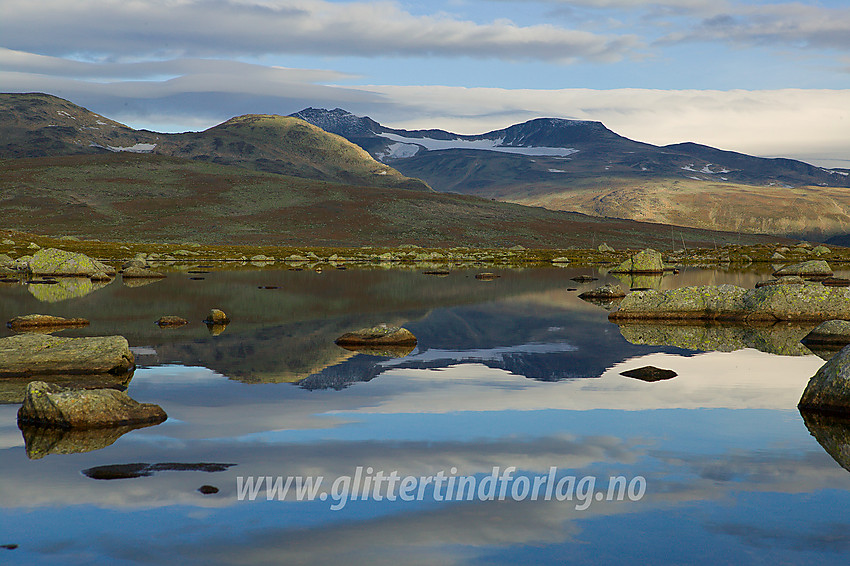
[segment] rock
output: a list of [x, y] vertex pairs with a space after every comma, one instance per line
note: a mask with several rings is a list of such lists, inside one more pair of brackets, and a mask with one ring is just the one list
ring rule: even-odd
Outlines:
[[33, 242], [30, 242], [27, 247], [29, 249], [37, 250], [41, 249], [41, 246]]
[[521, 245], [516, 245], [511, 247], [510, 246], [509, 250], [514, 251], [523, 251], [527, 249]]
[[112, 276], [102, 270], [91, 275], [90, 279], [93, 281], [108, 281], [112, 279]]
[[850, 286], [850, 279], [833, 277], [828, 277], [820, 281], [823, 286], [834, 287], [846, 287]]
[[372, 346], [385, 345], [400, 346], [415, 345], [417, 341], [416, 337], [408, 330], [402, 327], [388, 326], [383, 324], [378, 326], [363, 329], [347, 333], [339, 337], [335, 342], [339, 346]]
[[832, 319], [850, 319], [850, 288], [831, 288], [813, 284], [799, 285], [768, 285], [751, 291], [732, 285], [686, 287], [661, 292], [653, 290], [632, 292], [622, 300], [618, 309], [609, 315], [609, 320], [652, 320], [699, 319], [703, 320], [794, 321], [820, 321]]
[[850, 347], [846, 346], [830, 360], [824, 364], [809, 381], [798, 405], [801, 410], [808, 410], [834, 412], [845, 414], [850, 414]]
[[827, 262], [822, 260], [811, 260], [804, 262], [787, 266], [773, 273], [775, 277], [794, 275], [806, 277], [819, 276], [827, 277], [834, 274]]
[[787, 258], [785, 256], [777, 252], [776, 252], [770, 257], [771, 261], [783, 261]]
[[157, 325], [161, 327], [176, 327], [183, 326], [188, 324], [188, 320], [178, 316], [168, 315], [159, 318], [156, 322]]
[[802, 277], [796, 276], [784, 276], [777, 279], [761, 281], [755, 284], [755, 288], [774, 285], [788, 285], [792, 284], [799, 285], [806, 284]]
[[51, 454], [72, 454], [89, 452], [102, 449], [111, 445], [122, 436], [130, 431], [159, 424], [157, 421], [132, 425], [101, 428], [77, 429], [65, 429], [25, 424], [20, 427], [25, 443], [27, 457], [32, 460], [39, 459]]
[[823, 245], [818, 245], [812, 249], [812, 253], [815, 255], [819, 256], [824, 255], [831, 253], [831, 250], [827, 247]]
[[13, 240], [8, 238], [4, 238], [2, 242], [3, 245], [8, 245], [12, 246], [16, 245], [16, 242]]
[[566, 264], [570, 263], [570, 259], [566, 257], [556, 257], [551, 260], [551, 263], [556, 264]]
[[158, 472], [169, 471], [180, 471], [213, 473], [222, 472], [237, 464], [231, 463], [213, 463], [201, 462], [199, 463], [139, 463], [104, 465], [82, 470], [82, 474], [94, 480], [105, 480], [128, 479], [152, 476]]
[[23, 376], [60, 373], [69, 374], [89, 374], [106, 373], [118, 375], [129, 372], [134, 366], [134, 358], [124, 337], [116, 336], [70, 338], [28, 333], [0, 338], [0, 377], [15, 376]]
[[133, 259], [129, 260], [122, 265], [122, 269], [135, 268], [147, 268], [149, 263], [145, 260], [138, 258]]
[[145, 268], [134, 267], [130, 267], [122, 270], [122, 278], [126, 279], [130, 278], [145, 279], [155, 279], [166, 278], [165, 274]]
[[664, 269], [662, 254], [652, 249], [646, 249], [632, 256], [617, 267], [611, 270], [612, 273], [663, 273]]
[[276, 258], [272, 257], [266, 256], [262, 254], [258, 254], [251, 257], [249, 261], [256, 262], [274, 262]]
[[215, 494], [219, 492], [219, 488], [209, 485], [202, 485], [197, 491], [204, 495], [208, 495]]
[[643, 367], [621, 372], [620, 375], [637, 379], [647, 382], [654, 382], [671, 379], [678, 375], [674, 370], [662, 369], [652, 366]]
[[487, 272], [483, 272], [475, 274], [475, 279], [479, 280], [488, 281], [492, 281], [502, 276], [493, 273]]
[[126, 426], [145, 423], [160, 423], [168, 417], [161, 407], [153, 404], [141, 404], [129, 397], [126, 393], [112, 389], [89, 389], [77, 390], [39, 381], [29, 383], [23, 404], [18, 412], [18, 425], [34, 425], [70, 429], [84, 429], [117, 426]]
[[601, 243], [597, 248], [599, 252], [608, 253], [615, 252], [614, 248], [613, 248], [605, 243]]
[[580, 275], [575, 277], [571, 278], [572, 281], [574, 281], [582, 283], [591, 282], [597, 280], [597, 278], [587, 275]]
[[850, 321], [840, 320], [829, 320], [822, 323], [814, 329], [801, 341], [805, 344], [820, 345], [844, 345], [850, 343]]
[[36, 252], [28, 262], [28, 271], [33, 275], [44, 275], [74, 277], [90, 277], [96, 273], [109, 271], [109, 267], [83, 254], [52, 248], [45, 248]]
[[68, 319], [54, 316], [38, 314], [33, 314], [15, 317], [7, 322], [7, 327], [16, 331], [24, 331], [32, 329], [54, 329], [89, 326], [89, 320], [82, 318], [76, 318]]
[[805, 242], [801, 242], [797, 244], [796, 243], [795, 248], [802, 249], [811, 249], [812, 247], [811, 243]]
[[600, 299], [607, 300], [621, 298], [625, 297], [627, 295], [619, 285], [607, 284], [595, 289], [579, 294], [579, 298], [586, 299]]
[[207, 316], [203, 322], [208, 325], [217, 325], [221, 324], [225, 325], [229, 324], [230, 320], [227, 314], [223, 311], [216, 308], [212, 308], [209, 312]]

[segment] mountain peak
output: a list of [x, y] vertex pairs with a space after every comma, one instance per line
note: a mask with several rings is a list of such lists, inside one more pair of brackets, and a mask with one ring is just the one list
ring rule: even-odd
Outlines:
[[354, 137], [374, 137], [382, 128], [378, 123], [367, 117], [359, 117], [348, 111], [340, 108], [330, 109], [308, 107], [289, 116], [301, 119], [324, 130], [347, 138]]

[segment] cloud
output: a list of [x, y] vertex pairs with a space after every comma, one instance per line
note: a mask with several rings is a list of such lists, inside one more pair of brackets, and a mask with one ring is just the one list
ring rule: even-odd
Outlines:
[[100, 60], [157, 57], [191, 57], [256, 56], [274, 54], [302, 54], [344, 56], [428, 56], [488, 58], [566, 62], [582, 59], [597, 61], [618, 61], [626, 56], [640, 44], [634, 36], [607, 36], [545, 24], [523, 26], [504, 20], [483, 24], [456, 18], [447, 14], [413, 15], [396, 2], [332, 2], [321, 0], [139, 0], [128, 2], [121, 0], [82, 0], [71, 3], [60, 0], [48, 0], [37, 3], [18, 3], [5, 7], [0, 33], [7, 48], [49, 55], [78, 55]]

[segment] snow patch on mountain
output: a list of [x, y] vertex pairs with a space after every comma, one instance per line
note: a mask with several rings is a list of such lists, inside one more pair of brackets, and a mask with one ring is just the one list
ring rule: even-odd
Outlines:
[[152, 152], [155, 148], [157, 144], [138, 143], [132, 146], [121, 147], [119, 146], [103, 146], [99, 144], [92, 143], [90, 146], [108, 150], [114, 152], [148, 153]]
[[415, 144], [398, 142], [389, 145], [386, 151], [377, 153], [376, 155], [380, 161], [384, 161], [386, 159], [402, 159], [412, 157], [420, 151], [421, 146]]
[[384, 132], [381, 136], [399, 144], [409, 145], [414, 144], [430, 151], [435, 150], [460, 149], [494, 151], [534, 156], [546, 156], [565, 157], [580, 151], [573, 148], [536, 147], [522, 147], [501, 145], [505, 138], [468, 140], [458, 138], [443, 140], [424, 137], [410, 138], [396, 134]]

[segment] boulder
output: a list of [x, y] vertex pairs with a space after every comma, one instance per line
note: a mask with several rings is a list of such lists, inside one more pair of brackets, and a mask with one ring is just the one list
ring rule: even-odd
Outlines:
[[483, 272], [475, 274], [475, 279], [479, 280], [488, 281], [492, 281], [502, 276], [489, 272]]
[[71, 338], [29, 333], [0, 338], [0, 377], [24, 376], [61, 373], [66, 374], [123, 374], [129, 372], [134, 366], [134, 357], [130, 350], [126, 339], [121, 336], [114, 336]]
[[183, 326], [188, 324], [188, 320], [178, 316], [168, 315], [159, 318], [156, 322], [157, 325], [161, 327], [174, 327]]
[[850, 321], [840, 320], [829, 320], [822, 323], [814, 329], [801, 341], [805, 344], [822, 345], [845, 345], [850, 343]]
[[647, 366], [625, 371], [620, 373], [621, 375], [648, 382], [654, 382], [671, 379], [678, 375], [675, 371], [667, 369], [663, 369], [652, 366]]
[[662, 254], [656, 250], [650, 249], [646, 249], [632, 256], [617, 267], [611, 270], [612, 273], [663, 273], [664, 269]]
[[622, 300], [618, 309], [609, 315], [609, 320], [653, 320], [699, 319], [704, 320], [793, 321], [822, 321], [832, 319], [850, 319], [850, 288], [825, 287], [820, 285], [807, 285], [792, 284], [766, 286], [751, 290], [731, 285], [687, 287], [665, 291], [633, 291]]
[[798, 407], [802, 410], [810, 410], [850, 414], [850, 347], [844, 347], [840, 352], [822, 366], [818, 371], [809, 381], [800, 400]]
[[352, 332], [347, 333], [339, 337], [335, 342], [339, 346], [368, 346], [387, 345], [400, 346], [415, 345], [417, 341], [416, 337], [408, 330], [402, 327], [388, 326], [384, 324], [369, 328], [366, 328]]
[[61, 317], [38, 314], [32, 314], [12, 318], [7, 324], [8, 328], [18, 331], [24, 331], [34, 329], [54, 329], [89, 326], [89, 320], [82, 318], [74, 318], [68, 319]]
[[777, 279], [767, 280], [761, 281], [756, 283], [755, 288], [760, 288], [765, 286], [778, 285], [788, 285], [793, 284], [800, 285], [805, 283], [802, 277], [796, 276], [784, 276]]
[[599, 252], [606, 253], [610, 253], [615, 251], [614, 248], [613, 248], [605, 243], [601, 243], [597, 248]]
[[831, 250], [827, 247], [823, 245], [819, 245], [812, 249], [812, 253], [815, 255], [819, 256], [824, 255], [831, 253]]
[[33, 381], [28, 386], [24, 401], [18, 412], [18, 426], [30, 425], [68, 429], [86, 429], [163, 422], [168, 416], [159, 405], [138, 403], [123, 392], [113, 389], [73, 389], [39, 381]]
[[126, 279], [131, 278], [149, 278], [147, 279], [166, 278], [165, 274], [150, 269], [137, 267], [128, 267], [122, 271], [122, 278]]
[[226, 325], [231, 321], [227, 314], [223, 311], [216, 308], [212, 308], [209, 312], [207, 316], [203, 322], [208, 325]]
[[111, 268], [83, 254], [52, 248], [44, 248], [37, 251], [28, 262], [28, 271], [33, 275], [41, 276], [45, 275], [75, 277], [89, 277], [100, 272], [108, 273]]
[[780, 269], [772, 274], [776, 277], [795, 275], [805, 277], [819, 276], [826, 277], [832, 276], [833, 272], [827, 262], [822, 260], [813, 260], [787, 266]]
[[608, 300], [622, 298], [627, 295], [619, 285], [610, 284], [606, 284], [595, 289], [579, 294], [579, 298], [586, 299], [601, 299]]

